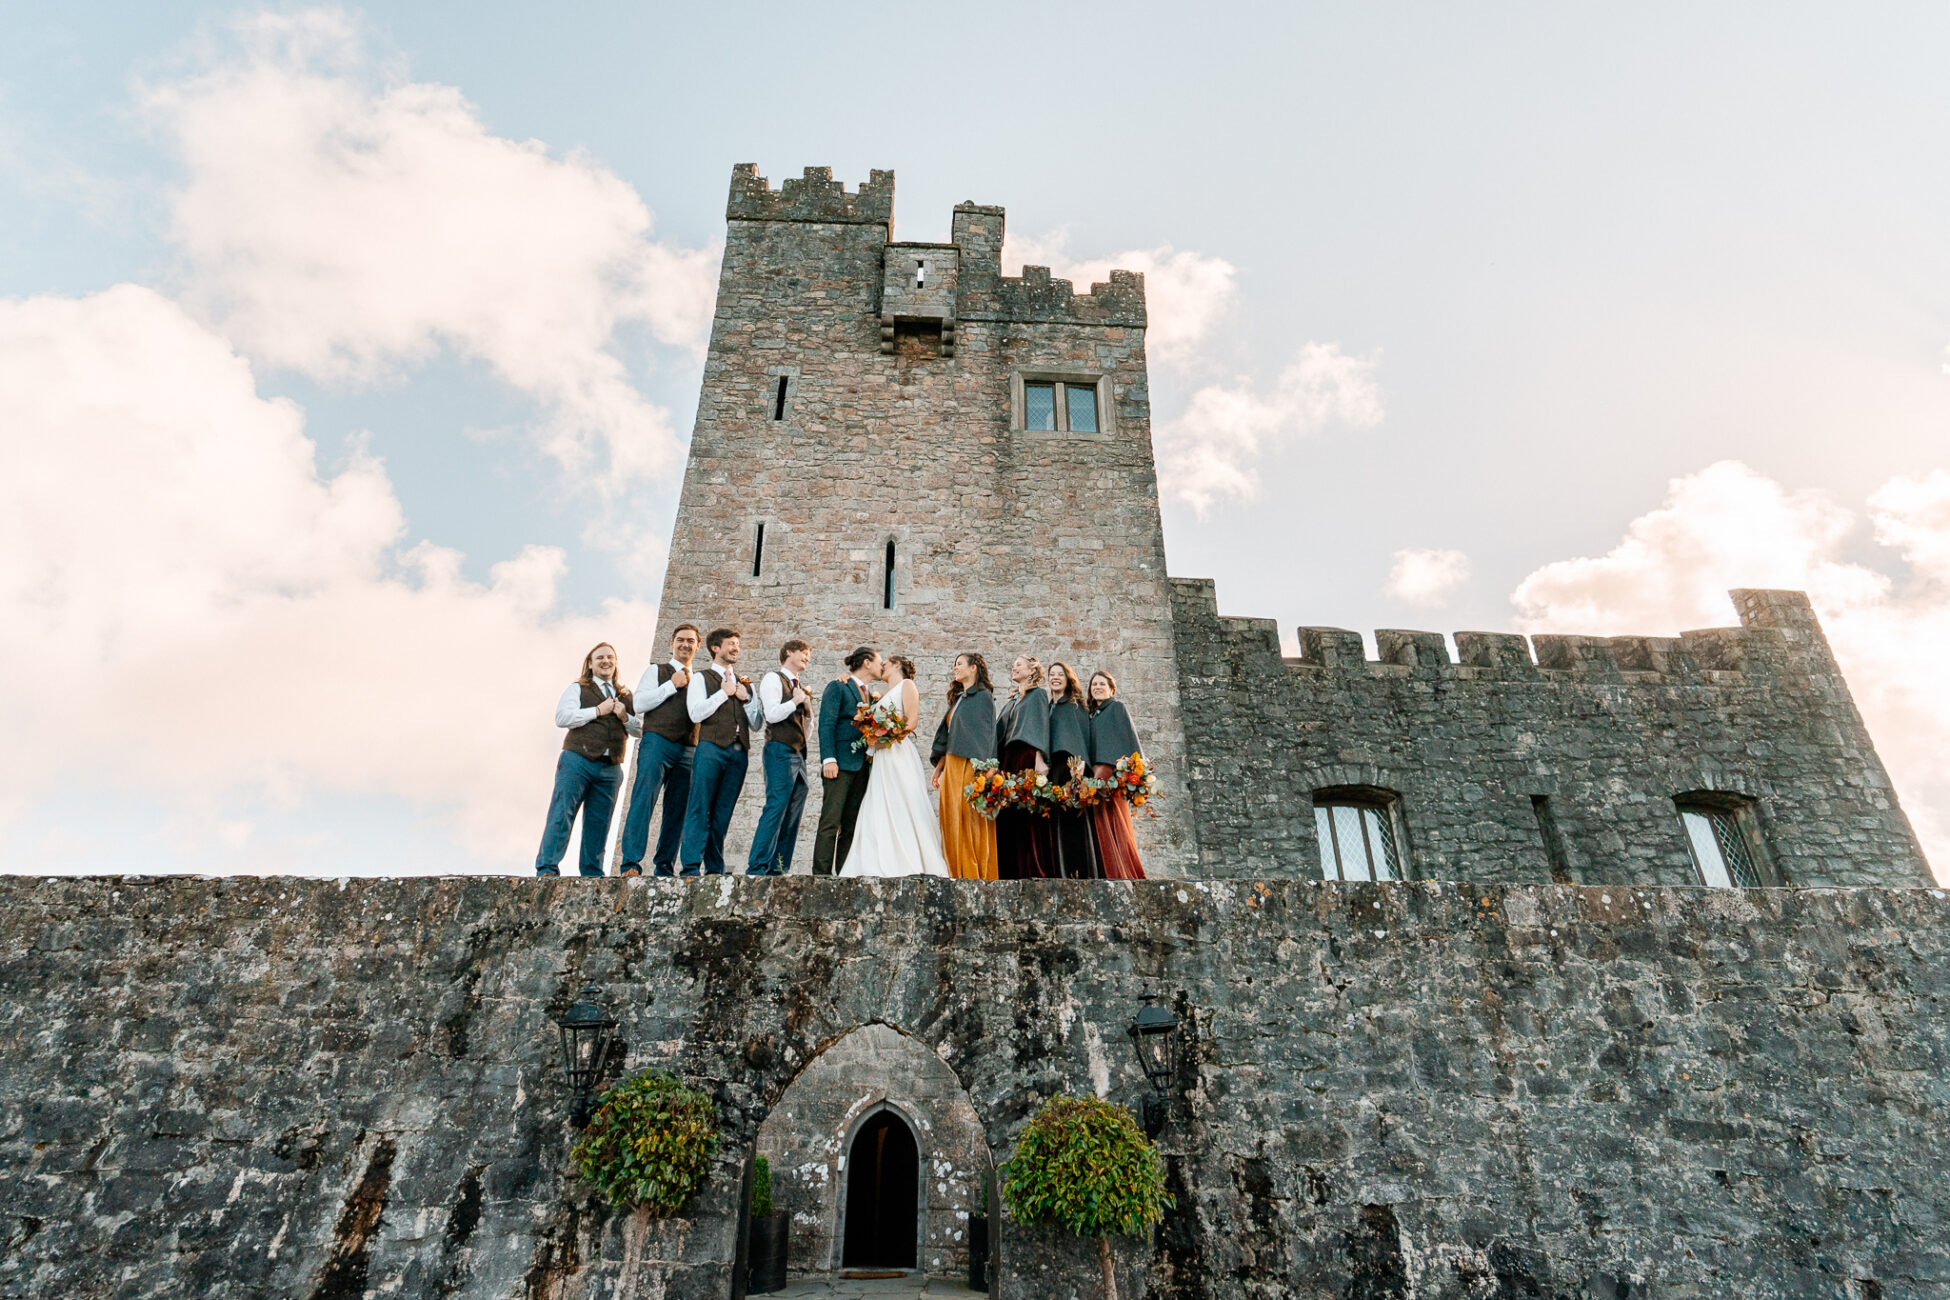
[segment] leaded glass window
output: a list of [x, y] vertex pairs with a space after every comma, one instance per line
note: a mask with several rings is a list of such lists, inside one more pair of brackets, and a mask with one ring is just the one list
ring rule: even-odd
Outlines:
[[1065, 384], [1065, 390], [1069, 432], [1093, 433], [1098, 432], [1095, 385]]
[[1094, 380], [1024, 380], [1022, 387], [1022, 428], [1026, 431], [1092, 435], [1104, 431], [1098, 408], [1098, 383]]
[[1389, 808], [1373, 804], [1326, 801], [1315, 803], [1316, 828], [1324, 879], [1358, 881], [1388, 881], [1402, 879]]
[[1057, 430], [1056, 417], [1056, 385], [1047, 383], [1025, 383], [1024, 388], [1024, 403], [1025, 407], [1024, 428], [1033, 431], [1053, 431]]
[[1716, 888], [1758, 888], [1763, 883], [1740, 815], [1736, 809], [1681, 805], [1680, 814], [1696, 868], [1704, 885]]

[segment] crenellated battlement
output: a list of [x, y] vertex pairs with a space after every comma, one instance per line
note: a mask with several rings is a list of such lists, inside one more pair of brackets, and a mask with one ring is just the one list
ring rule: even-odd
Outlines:
[[805, 167], [801, 178], [784, 180], [778, 190], [771, 189], [766, 178], [758, 174], [757, 164], [747, 163], [734, 165], [726, 214], [728, 220], [777, 221], [891, 225], [893, 216], [894, 174], [891, 170], [871, 170], [869, 180], [854, 193], [848, 193], [841, 182], [833, 181], [831, 167]]
[[1024, 266], [1020, 278], [1000, 277], [992, 306], [985, 317], [979, 309], [963, 312], [965, 317], [1015, 323], [1067, 323], [1144, 329], [1147, 322], [1143, 273], [1113, 269], [1108, 282], [1095, 282], [1088, 293], [1078, 294], [1071, 281], [1052, 277], [1050, 267]]
[[1685, 631], [1678, 636], [1607, 636], [1458, 631], [1451, 634], [1411, 629], [1375, 630], [1376, 655], [1370, 659], [1361, 633], [1336, 627], [1304, 626], [1296, 628], [1297, 657], [1283, 655], [1273, 620], [1219, 616], [1214, 584], [1208, 580], [1172, 579], [1177, 597], [1209, 612], [1238, 652], [1261, 646], [1267, 668], [1277, 661], [1289, 667], [1392, 676], [1401, 670], [1433, 676], [1537, 681], [1562, 678], [1621, 684], [1664, 677], [1708, 679], [1716, 673], [1767, 673], [1798, 661], [1800, 671], [1833, 671], [1833, 662], [1806, 593], [1796, 591], [1741, 589], [1730, 592], [1743, 625]]
[[1389, 803], [1405, 838], [1410, 874], [1439, 879], [1569, 879], [1593, 884], [1698, 884], [1675, 801], [1693, 797], [1748, 809], [1781, 880], [1791, 885], [1917, 884], [1929, 873], [1804, 593], [1745, 589], [1731, 593], [1741, 624], [1659, 637], [1379, 629], [1372, 656], [1357, 631], [1316, 625], [1296, 629], [1297, 655], [1285, 655], [1272, 620], [1220, 616], [1210, 581], [1172, 579], [1174, 627], [1201, 860], [1210, 869], [1238, 862], [1260, 872], [1321, 871], [1310, 811], [1321, 792], [1354, 787]]

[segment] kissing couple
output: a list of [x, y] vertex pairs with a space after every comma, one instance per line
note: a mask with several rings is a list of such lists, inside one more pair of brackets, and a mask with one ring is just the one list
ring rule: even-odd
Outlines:
[[[841, 876], [949, 875], [926, 766], [913, 734], [919, 718], [919, 696], [913, 660], [903, 655], [882, 656], [869, 647], [859, 647], [845, 658], [849, 676], [829, 683], [822, 694], [818, 728], [822, 763], [823, 797], [813, 870], [839, 859]], [[899, 723], [908, 733], [884, 748], [869, 747], [854, 721], [863, 705], [879, 723]], [[884, 692], [875, 700], [871, 686], [884, 682]]]

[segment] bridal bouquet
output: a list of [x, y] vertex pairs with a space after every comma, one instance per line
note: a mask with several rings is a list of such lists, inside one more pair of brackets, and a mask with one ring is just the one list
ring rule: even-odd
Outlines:
[[996, 760], [978, 760], [973, 763], [974, 776], [963, 788], [963, 797], [975, 811], [985, 818], [993, 820], [1015, 802], [1019, 785], [1017, 778], [999, 770]]
[[[1113, 777], [1103, 783], [1112, 790], [1123, 792], [1134, 808], [1144, 808], [1148, 802], [1164, 797], [1158, 791], [1157, 777], [1141, 755], [1130, 755], [1118, 761]], [[1149, 810], [1147, 814], [1155, 816], [1155, 810]]]
[[852, 747], [856, 752], [866, 748], [885, 749], [912, 735], [915, 729], [913, 722], [906, 720], [892, 700], [884, 700], [879, 703], [868, 702], [860, 704], [853, 719], [853, 725], [861, 732], [861, 738], [853, 742]]

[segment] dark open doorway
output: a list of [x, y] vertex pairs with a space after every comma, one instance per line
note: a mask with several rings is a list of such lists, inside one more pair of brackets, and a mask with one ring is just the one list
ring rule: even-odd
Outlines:
[[902, 1118], [890, 1109], [872, 1115], [857, 1132], [848, 1155], [846, 1205], [842, 1267], [912, 1268], [916, 1266], [919, 1186], [918, 1149], [914, 1135]]

